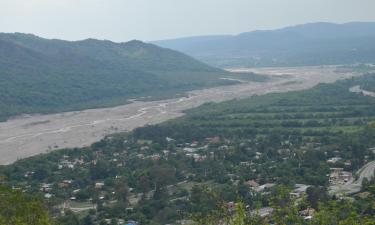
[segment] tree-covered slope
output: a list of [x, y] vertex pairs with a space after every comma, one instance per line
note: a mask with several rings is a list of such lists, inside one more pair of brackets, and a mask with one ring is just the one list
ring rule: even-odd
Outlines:
[[90, 39], [74, 42], [44, 39], [30, 34], [2, 34], [0, 36], [0, 120], [19, 114], [28, 113], [38, 113], [55, 112], [126, 103], [127, 99], [144, 96], [150, 96], [157, 97], [198, 88], [229, 83], [218, 78], [230, 75], [229, 73], [209, 66], [181, 53], [138, 41], [133, 41], [125, 43], [117, 43]]
[[276, 30], [256, 31], [244, 33], [234, 36], [226, 35], [228, 36], [197, 37], [153, 42], [157, 45], [174, 49], [183, 52], [212, 65], [223, 67], [250, 66], [292, 66], [313, 65], [330, 64], [363, 63], [373, 63], [375, 60], [375, 23], [359, 23], [336, 24], [326, 23], [316, 23], [300, 25]]

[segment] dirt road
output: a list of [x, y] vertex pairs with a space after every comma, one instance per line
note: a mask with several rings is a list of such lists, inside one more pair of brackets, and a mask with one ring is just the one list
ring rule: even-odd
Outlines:
[[249, 71], [277, 76], [280, 78], [264, 83], [245, 82], [237, 85], [219, 87], [189, 92], [187, 97], [148, 102], [134, 102], [130, 104], [111, 108], [92, 109], [88, 110], [46, 115], [34, 115], [10, 120], [6, 122], [0, 123], [0, 164], [9, 164], [19, 159], [61, 148], [81, 147], [89, 145], [101, 139], [106, 135], [122, 131], [128, 131], [141, 126], [158, 123], [181, 116], [183, 111], [200, 105], [207, 102], [219, 102], [236, 98], [241, 98], [275, 92], [285, 92], [310, 88], [321, 82], [328, 83], [358, 75], [349, 71], [337, 71], [335, 67], [329, 67], [272, 68], [250, 69], [237, 69], [232, 71]]

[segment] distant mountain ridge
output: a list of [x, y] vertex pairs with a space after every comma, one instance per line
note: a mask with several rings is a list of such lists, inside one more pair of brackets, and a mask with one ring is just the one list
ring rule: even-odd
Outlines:
[[230, 35], [195, 37], [167, 40], [152, 42], [157, 45], [183, 52], [213, 66], [226, 67], [251, 66], [298, 66], [332, 64], [361, 63], [368, 63], [375, 62], [375, 22], [353, 22], [344, 24], [322, 23], [313, 23], [300, 25], [274, 30], [256, 31], [239, 34], [234, 36]]
[[121, 104], [125, 103], [129, 98], [134, 98], [148, 96], [158, 97], [163, 96], [172, 96], [176, 93], [198, 88], [223, 84], [228, 82], [218, 78], [230, 74], [220, 69], [214, 68], [176, 51], [137, 41], [132, 41], [125, 43], [117, 43], [92, 39], [75, 42], [52, 39], [44, 39], [31, 34], [16, 33], [12, 34], [0, 33], [0, 120], [12, 116], [25, 113], [38, 113], [55, 112]]

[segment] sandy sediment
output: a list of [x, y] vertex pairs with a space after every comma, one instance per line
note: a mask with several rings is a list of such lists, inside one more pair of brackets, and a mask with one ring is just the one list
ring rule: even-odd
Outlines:
[[272, 68], [248, 69], [233, 69], [233, 71], [248, 71], [280, 77], [264, 83], [246, 82], [236, 85], [218, 87], [188, 92], [188, 97], [147, 102], [136, 101], [130, 104], [109, 108], [91, 109], [87, 110], [45, 115], [35, 115], [14, 119], [0, 123], [0, 164], [9, 164], [19, 159], [57, 149], [87, 146], [101, 139], [108, 134], [123, 131], [128, 131], [141, 126], [163, 122], [183, 115], [182, 110], [193, 108], [208, 102], [219, 102], [236, 98], [241, 98], [275, 92], [285, 92], [310, 88], [319, 83], [328, 83], [358, 75], [350, 71], [339, 71], [333, 66], [325, 67]]

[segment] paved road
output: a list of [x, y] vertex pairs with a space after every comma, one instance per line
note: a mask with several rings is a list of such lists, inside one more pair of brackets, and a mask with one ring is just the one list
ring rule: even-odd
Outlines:
[[375, 93], [373, 92], [368, 91], [361, 89], [359, 85], [352, 87], [350, 89], [351, 92], [360, 93], [364, 94], [362, 95], [368, 96], [375, 97]]
[[339, 79], [348, 78], [359, 75], [350, 71], [337, 71], [336, 67], [329, 66], [325, 67], [274, 68], [248, 69], [241, 69], [237, 71], [248, 71], [271, 75], [280, 77], [269, 82], [263, 83], [246, 82], [236, 85], [219, 87], [189, 92], [186, 97], [148, 102], [136, 101], [130, 104], [111, 108], [94, 109], [72, 112], [44, 115], [25, 116], [0, 123], [0, 164], [9, 164], [19, 159], [61, 148], [70, 148], [87, 146], [101, 139], [108, 134], [123, 131], [128, 131], [141, 126], [163, 122], [183, 115], [184, 110], [196, 107], [207, 102], [219, 102], [237, 98], [242, 98], [274, 92], [284, 92], [311, 88], [319, 83], [330, 83]]
[[364, 166], [359, 172], [359, 179], [354, 182], [356, 184], [362, 184], [363, 179], [366, 178], [369, 180], [371, 180], [373, 178], [375, 169], [375, 161], [372, 161]]
[[330, 188], [330, 194], [343, 195], [348, 195], [360, 192], [362, 184], [363, 179], [366, 178], [370, 180], [374, 178], [375, 166], [375, 161], [372, 161], [363, 166], [356, 174], [358, 175], [358, 179], [356, 181], [354, 178], [342, 185], [338, 185], [332, 186]]

